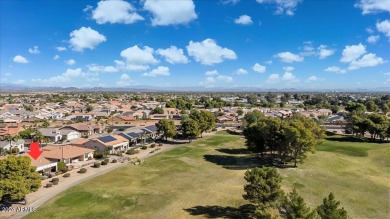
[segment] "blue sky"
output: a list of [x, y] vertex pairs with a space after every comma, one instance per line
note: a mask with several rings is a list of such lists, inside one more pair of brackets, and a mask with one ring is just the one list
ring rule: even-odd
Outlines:
[[27, 86], [123, 87], [137, 85], [146, 85], [168, 87], [187, 87], [191, 86], [222, 87], [297, 88], [329, 88], [334, 89], [390, 87], [390, 0], [342, 0], [315, 1], [309, 0], [217, 0], [213, 1], [197, 0], [84, 1], [46, 0], [29, 1], [13, 0], [1, 0], [0, 5], [0, 83], [9, 83]]

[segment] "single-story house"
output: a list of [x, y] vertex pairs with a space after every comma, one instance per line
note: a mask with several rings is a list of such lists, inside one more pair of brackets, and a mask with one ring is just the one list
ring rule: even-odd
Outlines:
[[39, 156], [36, 160], [31, 158], [28, 154], [26, 154], [22, 156], [26, 156], [29, 157], [31, 161], [31, 165], [36, 167], [36, 172], [38, 172], [42, 174], [46, 173], [55, 172], [57, 171], [57, 162], [51, 161], [42, 156]]
[[61, 136], [62, 134], [62, 139], [65, 140], [71, 140], [76, 139], [81, 137], [81, 136], [80, 132], [70, 129], [62, 129], [61, 131], [60, 129]]
[[41, 156], [51, 161], [58, 162], [63, 161], [67, 164], [71, 163], [75, 163], [81, 161], [85, 161], [93, 158], [93, 154], [94, 150], [92, 149], [74, 146], [73, 145], [69, 145], [57, 146], [50, 145], [42, 148], [43, 152]]
[[11, 141], [11, 145], [9, 141], [0, 141], [0, 151], [10, 150], [16, 148], [18, 148], [19, 152], [24, 151], [25, 149], [24, 145], [25, 143], [26, 142], [22, 139], [18, 140], [17, 142]]
[[129, 141], [125, 138], [119, 135], [106, 135], [108, 136], [104, 136], [97, 138], [91, 139], [82, 146], [88, 148], [98, 151], [104, 151], [108, 150], [113, 154], [118, 151], [127, 151], [129, 147]]
[[57, 142], [61, 140], [62, 140], [62, 135], [59, 129], [55, 128], [42, 128], [37, 130], [40, 131], [44, 137], [49, 138], [51, 142]]
[[62, 127], [61, 130], [65, 129], [69, 129], [74, 130], [79, 132], [81, 136], [89, 136], [93, 134], [91, 133], [102, 133], [103, 129], [103, 127], [99, 125], [89, 125], [81, 123], [75, 123], [77, 124], [73, 124]]

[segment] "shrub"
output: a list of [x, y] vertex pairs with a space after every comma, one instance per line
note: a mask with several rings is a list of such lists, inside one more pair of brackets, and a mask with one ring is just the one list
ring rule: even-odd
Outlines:
[[104, 161], [107, 163], [109, 163], [109, 159], [107, 157]]
[[54, 185], [58, 185], [59, 181], [55, 181], [51, 183]]
[[159, 143], [158, 146], [160, 146], [160, 147], [164, 145], [161, 143]]
[[41, 180], [45, 180], [48, 179], [48, 176], [44, 175], [45, 176], [41, 176]]
[[86, 173], [87, 171], [87, 169], [86, 168], [82, 168], [77, 172], [80, 173]]
[[156, 151], [153, 150], [148, 153], [154, 153]]
[[51, 182], [54, 182], [52, 183], [57, 182], [59, 181], [59, 178], [52, 178]]
[[88, 157], [88, 160], [92, 160], [92, 157]]
[[147, 146], [142, 146], [141, 149], [146, 150], [147, 148]]
[[101, 152], [99, 152], [95, 151], [94, 153], [94, 157], [95, 159], [99, 159], [103, 158], [104, 154]]
[[128, 150], [126, 153], [126, 154], [131, 155], [138, 154], [139, 152], [139, 150], [137, 150], [133, 148], [133, 149]]
[[47, 183], [46, 186], [47, 188], [52, 187], [53, 184], [51, 183]]
[[217, 131], [217, 128], [213, 128], [212, 131]]
[[101, 162], [101, 165], [107, 165], [107, 162], [105, 160]]
[[93, 166], [93, 167], [98, 168], [100, 167], [101, 163], [99, 162], [95, 162]]
[[70, 173], [66, 173], [62, 176], [65, 177], [70, 177]]
[[58, 171], [59, 171], [63, 173], [67, 172], [67, 170], [68, 170], [66, 165], [65, 162], [59, 162], [57, 163]]
[[117, 163], [117, 161], [118, 160], [114, 159], [113, 158], [112, 163]]
[[153, 148], [157, 145], [154, 143], [153, 143], [149, 146], [152, 148]]

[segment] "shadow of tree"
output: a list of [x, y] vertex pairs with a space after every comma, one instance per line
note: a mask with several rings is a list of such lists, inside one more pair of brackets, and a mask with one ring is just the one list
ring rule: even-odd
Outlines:
[[246, 204], [239, 207], [238, 208], [232, 207], [226, 206], [228, 207], [216, 206], [196, 206], [191, 208], [185, 209], [184, 210], [193, 216], [202, 216], [208, 218], [251, 218], [251, 216], [255, 210], [255, 206], [254, 206], [250, 204]]
[[297, 168], [293, 164], [289, 163], [280, 163], [278, 158], [276, 154], [272, 155], [268, 154], [263, 157], [261, 157], [256, 154], [248, 154], [244, 156], [224, 155], [204, 155], [204, 159], [207, 161], [223, 167], [227, 169], [236, 170], [245, 170], [251, 168], [264, 166], [268, 166], [280, 168]]
[[219, 165], [227, 169], [238, 170], [242, 170], [250, 168], [263, 166], [267, 166], [271, 163], [267, 160], [263, 160], [258, 157], [254, 155], [244, 156], [240, 156], [218, 155], [204, 155], [204, 159], [217, 165]]
[[249, 154], [252, 153], [245, 148], [233, 148], [235, 149], [227, 148], [217, 148], [219, 149], [215, 149], [219, 152], [229, 154]]

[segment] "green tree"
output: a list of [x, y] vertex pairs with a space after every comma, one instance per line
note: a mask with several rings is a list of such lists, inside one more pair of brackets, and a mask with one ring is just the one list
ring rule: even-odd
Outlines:
[[208, 111], [204, 110], [199, 111], [195, 110], [192, 110], [190, 116], [190, 118], [196, 121], [199, 127], [201, 138], [203, 133], [212, 129], [215, 125], [215, 118], [214, 114]]
[[92, 105], [88, 104], [87, 103], [86, 110], [88, 112], [90, 112], [94, 109]]
[[254, 204], [258, 208], [265, 210], [275, 206], [276, 203], [283, 194], [280, 183], [281, 183], [282, 179], [275, 168], [267, 167], [263, 167], [259, 168], [257, 167], [247, 170], [245, 173], [245, 177], [246, 183], [244, 187], [245, 194], [243, 196], [244, 199], [249, 201]]
[[163, 120], [159, 120], [159, 121], [156, 125], [158, 133], [162, 135], [165, 139], [166, 140], [169, 138], [171, 138], [176, 135], [176, 128], [173, 120], [165, 119], [161, 119]]
[[339, 208], [340, 202], [335, 200], [334, 194], [330, 193], [327, 199], [326, 196], [323, 200], [323, 203], [319, 206], [317, 208], [317, 212], [321, 219], [347, 219], [347, 211], [343, 208]]
[[40, 127], [42, 128], [46, 128], [50, 126], [50, 125], [49, 121], [45, 119], [41, 125]]
[[26, 195], [37, 190], [41, 185], [40, 173], [35, 172], [36, 168], [31, 165], [31, 161], [29, 157], [25, 156], [12, 156], [12, 155], [0, 161], [0, 190], [2, 193], [0, 199], [14, 201], [24, 199]]
[[375, 112], [378, 111], [379, 108], [377, 104], [372, 100], [368, 100], [365, 104], [367, 111], [371, 112]]
[[308, 207], [306, 205], [303, 198], [299, 195], [295, 189], [285, 197], [284, 198], [281, 204], [282, 209], [281, 214], [283, 218], [292, 219], [314, 219], [318, 218], [318, 216], [315, 210], [312, 210]]
[[155, 108], [154, 108], [152, 112], [154, 113], [152, 114], [164, 114], [164, 110], [162, 108], [158, 107], [157, 107]]
[[256, 109], [251, 112], [249, 112], [244, 116], [243, 125], [245, 127], [250, 125], [254, 123], [256, 123], [262, 119], [266, 118], [265, 117], [265, 115], [261, 112], [258, 110]]
[[57, 165], [58, 171], [62, 172], [63, 173], [67, 172], [68, 169], [65, 163], [66, 162], [60, 161], [62, 162], [58, 162]]
[[239, 110], [238, 108], [236, 112], [238, 116], [242, 116], [244, 113], [244, 112], [240, 107]]
[[200, 133], [200, 131], [198, 123], [194, 120], [190, 118], [181, 121], [181, 131], [184, 137], [188, 138], [191, 143], [192, 139], [197, 137]]

